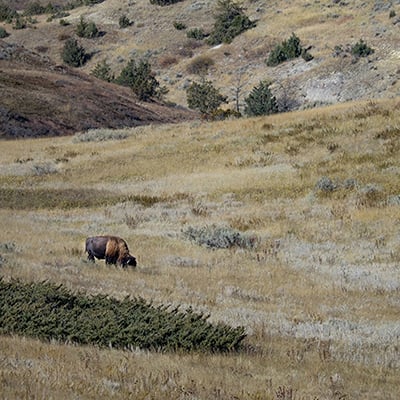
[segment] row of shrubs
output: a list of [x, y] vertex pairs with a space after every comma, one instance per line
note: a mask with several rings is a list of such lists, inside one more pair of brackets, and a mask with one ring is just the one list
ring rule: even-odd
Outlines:
[[90, 296], [81, 293], [75, 294], [61, 286], [46, 282], [36, 283], [26, 283], [16, 280], [8, 282], [0, 279], [0, 334], [18, 334], [49, 341], [54, 340], [65, 343], [72, 343], [122, 349], [133, 349], [137, 348], [161, 351], [181, 351], [224, 352], [238, 350], [245, 336], [244, 327], [233, 328], [224, 324], [212, 324], [207, 321], [208, 316], [195, 313], [190, 309], [184, 312], [168, 306], [155, 306], [141, 299], [126, 298], [122, 301], [104, 295]]

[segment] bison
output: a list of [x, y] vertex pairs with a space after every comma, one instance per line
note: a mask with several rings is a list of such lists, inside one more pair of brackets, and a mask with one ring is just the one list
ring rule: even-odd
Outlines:
[[130, 254], [127, 244], [122, 238], [115, 236], [96, 236], [87, 238], [85, 250], [88, 255], [88, 260], [94, 262], [95, 258], [100, 259], [105, 259], [106, 264], [117, 264], [123, 267], [129, 266], [136, 267], [137, 263], [135, 257]]

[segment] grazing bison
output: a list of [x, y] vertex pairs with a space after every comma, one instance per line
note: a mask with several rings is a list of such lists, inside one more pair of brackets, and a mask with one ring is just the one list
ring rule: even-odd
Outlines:
[[86, 239], [86, 245], [85, 250], [88, 255], [88, 260], [95, 262], [95, 258], [100, 259], [105, 259], [106, 264], [117, 264], [123, 267], [130, 266], [134, 267], [137, 265], [135, 257], [130, 254], [127, 244], [122, 238], [115, 236], [94, 236]]

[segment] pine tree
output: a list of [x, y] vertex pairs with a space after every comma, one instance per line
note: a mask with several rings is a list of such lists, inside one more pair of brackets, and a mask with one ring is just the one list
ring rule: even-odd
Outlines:
[[159, 83], [154, 76], [149, 62], [145, 60], [140, 60], [138, 64], [134, 59], [131, 59], [126, 66], [121, 72], [119, 76], [116, 80], [116, 82], [122, 85], [130, 87], [133, 91], [140, 99], [145, 101], [158, 95], [159, 91]]
[[226, 102], [226, 97], [221, 94], [218, 89], [216, 89], [210, 81], [203, 81], [202, 83], [198, 83], [194, 82], [187, 90], [187, 101], [189, 108], [199, 110], [203, 115], [208, 116], [215, 112], [222, 103]]
[[246, 105], [245, 108], [245, 113], [249, 116], [255, 116], [266, 115], [278, 112], [278, 107], [276, 99], [273, 95], [269, 87], [269, 83], [265, 81], [261, 81], [258, 86], [254, 87], [250, 94], [245, 100]]
[[86, 61], [88, 57], [83, 47], [79, 45], [76, 39], [70, 38], [66, 42], [63, 48], [62, 53], [62, 58], [65, 63], [71, 66], [75, 67], [79, 67], [83, 65]]
[[208, 41], [212, 45], [216, 45], [222, 43], [230, 43], [238, 35], [247, 30], [256, 26], [256, 23], [250, 20], [244, 13], [242, 8], [231, 0], [219, 0], [217, 6], [217, 12], [215, 18], [214, 28]]
[[76, 33], [79, 37], [88, 38], [93, 38], [99, 36], [99, 32], [97, 27], [95, 23], [91, 21], [87, 22], [81, 15], [80, 21], [77, 26], [76, 29]]
[[110, 82], [114, 80], [114, 76], [112, 75], [110, 66], [109, 66], [105, 60], [104, 60], [100, 63], [96, 64], [95, 68], [91, 71], [91, 74], [96, 77], [105, 81]]

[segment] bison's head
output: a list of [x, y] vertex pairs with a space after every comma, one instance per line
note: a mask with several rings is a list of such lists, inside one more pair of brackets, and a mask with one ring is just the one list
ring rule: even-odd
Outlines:
[[137, 263], [136, 258], [133, 256], [129, 255], [125, 257], [124, 258], [122, 261], [122, 265], [125, 266], [129, 266], [136, 267]]

